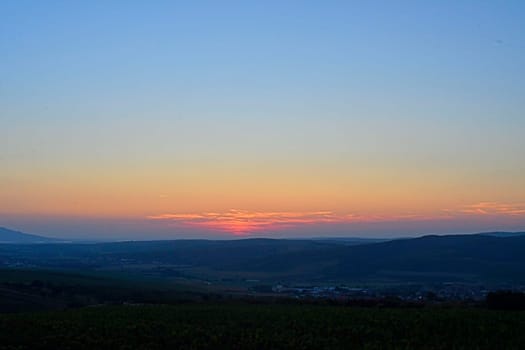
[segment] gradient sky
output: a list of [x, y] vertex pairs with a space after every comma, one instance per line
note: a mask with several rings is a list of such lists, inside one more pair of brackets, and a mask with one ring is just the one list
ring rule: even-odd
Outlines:
[[52, 236], [101, 239], [274, 236], [386, 236], [495, 230], [525, 230], [525, 1], [47, 1], [5, 0], [0, 1], [0, 225]]

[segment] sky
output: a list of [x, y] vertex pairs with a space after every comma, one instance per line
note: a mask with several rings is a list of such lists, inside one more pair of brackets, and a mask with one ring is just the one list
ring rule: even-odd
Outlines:
[[0, 2], [0, 226], [62, 238], [123, 239], [347, 236], [378, 237], [525, 229], [525, 2], [519, 1], [123, 1], [55, 1], [4, 0]]

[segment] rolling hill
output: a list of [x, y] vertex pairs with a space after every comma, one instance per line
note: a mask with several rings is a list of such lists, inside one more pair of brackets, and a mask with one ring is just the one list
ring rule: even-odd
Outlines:
[[225, 241], [193, 240], [100, 243], [96, 244], [72, 244], [0, 245], [0, 264], [8, 265], [14, 263], [24, 266], [35, 266], [50, 269], [124, 271], [157, 276], [161, 278], [177, 276], [196, 277], [217, 281], [234, 278], [238, 280], [253, 279], [269, 282], [286, 281], [319, 283], [328, 282], [363, 283], [407, 283], [462, 282], [519, 284], [525, 283], [525, 236], [519, 234], [508, 236], [480, 234], [465, 235], [429, 236], [358, 245], [347, 245], [324, 241], [304, 240], [249, 239]]
[[26, 233], [21, 232], [12, 230], [2, 227], [0, 227], [0, 243], [21, 244], [43, 243], [47, 243], [60, 242], [60, 241], [55, 239]]

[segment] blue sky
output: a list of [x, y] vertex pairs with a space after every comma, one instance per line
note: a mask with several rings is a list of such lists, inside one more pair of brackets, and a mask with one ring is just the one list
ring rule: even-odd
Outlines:
[[[502, 207], [522, 208], [525, 201], [524, 160], [525, 101], [525, 2], [519, 1], [26, 1], [1, 1], [0, 6], [0, 167], [0, 218], [23, 229], [33, 219], [31, 228], [46, 227], [46, 233], [60, 232], [72, 216], [87, 220], [142, 220], [165, 213], [227, 212], [232, 209], [268, 212], [312, 212], [323, 210], [363, 217], [398, 217], [415, 214], [435, 220], [438, 212], [490, 202]], [[505, 217], [494, 223], [457, 226], [463, 230], [505, 227]], [[437, 226], [430, 223], [417, 228], [428, 233]]]

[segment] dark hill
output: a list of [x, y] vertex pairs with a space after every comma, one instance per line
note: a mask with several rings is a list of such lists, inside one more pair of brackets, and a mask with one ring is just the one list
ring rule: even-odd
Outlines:
[[0, 227], [0, 243], [28, 244], [31, 243], [47, 243], [58, 242], [58, 240], [46, 237], [35, 235], [25, 233], [8, 229], [6, 228]]
[[22, 263], [26, 266], [38, 266], [53, 269], [129, 270], [160, 274], [159, 269], [169, 270], [172, 274], [182, 273], [186, 276], [191, 276], [195, 273], [219, 280], [225, 277], [271, 281], [319, 282], [394, 283], [473, 282], [518, 285], [525, 283], [525, 235], [499, 236], [476, 234], [466, 235], [429, 236], [360, 245], [349, 245], [311, 240], [250, 239], [225, 241], [188, 240], [78, 244], [0, 245], [0, 264]]
[[277, 271], [281, 270], [300, 271], [302, 266], [318, 266], [317, 276], [324, 279], [363, 281], [443, 282], [447, 281], [517, 283], [525, 282], [525, 236], [505, 237], [494, 237], [482, 235], [450, 235], [448, 236], [427, 236], [419, 238], [398, 240], [367, 245], [343, 247], [339, 246], [328, 249], [304, 252], [279, 256], [267, 261], [260, 260], [257, 265], [245, 266], [245, 269], [251, 269], [262, 271]]
[[490, 236], [497, 237], [511, 237], [524, 236], [525, 234], [525, 232], [487, 232], [485, 233], [480, 233], [480, 235]]

